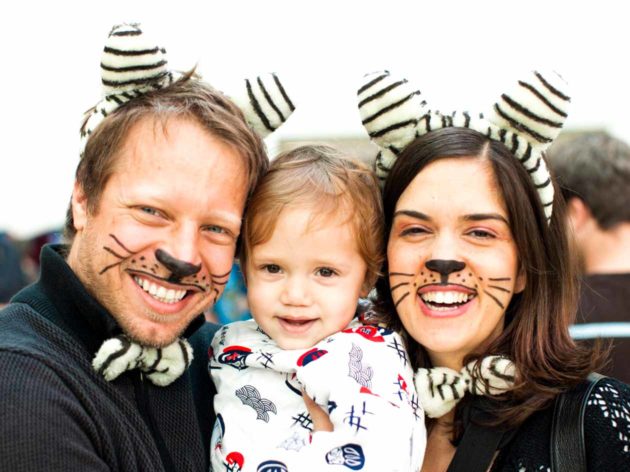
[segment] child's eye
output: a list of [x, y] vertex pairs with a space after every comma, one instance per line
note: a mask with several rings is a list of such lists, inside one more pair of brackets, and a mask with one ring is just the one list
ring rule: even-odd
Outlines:
[[327, 267], [323, 267], [318, 269], [317, 269], [316, 273], [321, 276], [324, 277], [328, 278], [333, 276], [337, 274], [337, 273], [334, 269]]
[[280, 272], [281, 270], [279, 266], [275, 264], [267, 264], [262, 267], [263, 270], [267, 272], [272, 274], [276, 274]]

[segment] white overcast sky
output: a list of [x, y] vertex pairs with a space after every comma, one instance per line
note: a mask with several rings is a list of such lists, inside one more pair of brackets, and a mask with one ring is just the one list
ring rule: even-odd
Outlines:
[[[550, 0], [490, 1], [400, 0], [366, 1], [197, 1], [13, 1], [3, 2], [0, 32], [1, 147], [0, 166], [0, 227], [21, 238], [61, 225], [70, 196], [78, 154], [78, 130], [81, 114], [100, 99], [99, 65], [102, 47], [112, 25], [123, 22], [138, 22], [167, 49], [172, 67], [185, 70], [197, 63], [204, 78], [228, 93], [242, 77], [275, 70], [283, 77], [298, 109], [276, 138], [326, 138], [338, 136], [365, 136], [356, 111], [356, 84], [364, 73], [385, 68], [404, 74], [417, 85], [436, 107], [445, 110], [457, 108], [481, 109], [493, 102], [500, 92], [530, 69], [544, 67], [557, 69], [569, 82], [573, 99], [567, 129], [605, 128], [620, 137], [630, 141], [630, 122], [626, 114], [630, 103], [630, 25], [626, 2], [603, 0], [586, 2]], [[275, 146], [273, 139], [267, 143], [272, 154]]]

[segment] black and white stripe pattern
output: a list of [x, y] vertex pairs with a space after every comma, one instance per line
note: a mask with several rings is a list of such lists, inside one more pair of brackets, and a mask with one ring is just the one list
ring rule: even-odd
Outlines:
[[488, 356], [478, 362], [474, 361], [464, 366], [460, 372], [444, 367], [437, 367], [429, 369], [418, 369], [415, 378], [415, 383], [418, 393], [420, 402], [426, 414], [432, 418], [438, 418], [449, 412], [466, 393], [481, 395], [500, 395], [506, 393], [515, 383], [515, 365], [508, 359], [501, 356]]
[[97, 352], [92, 363], [94, 369], [108, 381], [112, 381], [127, 370], [140, 369], [151, 382], [159, 386], [166, 386], [176, 380], [190, 366], [193, 356], [193, 351], [187, 340], [181, 338], [166, 347], [160, 348], [142, 346], [132, 341], [123, 334], [105, 341]]
[[385, 179], [398, 154], [417, 137], [430, 131], [447, 127], [464, 127], [476, 130], [494, 140], [504, 143], [529, 172], [536, 187], [547, 218], [551, 217], [554, 191], [549, 172], [542, 155], [559, 133], [566, 119], [570, 98], [565, 92], [566, 84], [558, 74], [535, 71], [508, 93], [504, 93], [486, 115], [457, 111], [447, 115], [429, 109], [425, 101], [420, 98], [420, 92], [412, 88], [405, 79], [393, 77], [388, 71], [366, 75], [358, 92], [359, 109], [363, 123], [370, 137], [380, 148], [375, 164], [375, 171], [381, 180]]
[[101, 77], [103, 89], [103, 98], [93, 109], [89, 111], [81, 129], [81, 156], [89, 136], [103, 120], [107, 116], [119, 107], [130, 100], [150, 91], [168, 86], [175, 80], [174, 74], [167, 67], [166, 50], [158, 46], [146, 36], [138, 24], [123, 24], [112, 27], [103, 51], [101, 62]]
[[[80, 153], [82, 157], [88, 137], [106, 117], [123, 104], [150, 91], [164, 88], [172, 84], [181, 74], [169, 70], [165, 49], [149, 39], [138, 24], [123, 24], [112, 27], [103, 51], [101, 62], [101, 73], [103, 97], [86, 115], [80, 132], [81, 140]], [[276, 74], [267, 74], [246, 80], [241, 95], [234, 98], [235, 103], [241, 108], [249, 125], [263, 138], [274, 131], [286, 121], [295, 108], [281, 81]]]
[[252, 128], [263, 138], [270, 134], [283, 124], [295, 109], [294, 105], [286, 92], [285, 88], [276, 74], [271, 73], [245, 79], [245, 93], [232, 97], [234, 101], [244, 113], [247, 121]]

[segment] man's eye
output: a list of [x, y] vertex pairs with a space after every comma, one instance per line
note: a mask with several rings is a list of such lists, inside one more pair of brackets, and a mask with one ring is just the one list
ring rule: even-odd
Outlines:
[[154, 208], [146, 206], [143, 206], [139, 209], [143, 212], [150, 215], [159, 216], [160, 214], [160, 212]]
[[278, 265], [274, 264], [268, 264], [264, 266], [263, 265], [263, 270], [264, 270], [269, 273], [274, 274], [275, 274], [279, 273], [281, 269], [280, 268]]
[[210, 232], [220, 234], [226, 233], [226, 230], [223, 228], [219, 226], [215, 225], [208, 225], [210, 226], [206, 226], [205, 229]]
[[322, 268], [317, 269], [317, 274], [323, 277], [324, 277], [328, 278], [333, 276], [337, 273], [334, 269], [326, 267], [322, 267]]

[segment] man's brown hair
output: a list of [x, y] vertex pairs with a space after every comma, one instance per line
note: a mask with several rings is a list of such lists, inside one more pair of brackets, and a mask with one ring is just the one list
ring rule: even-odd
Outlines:
[[368, 266], [363, 289], [371, 289], [379, 273], [384, 256], [384, 241], [382, 203], [376, 177], [371, 170], [359, 162], [349, 159], [333, 147], [322, 145], [306, 145], [287, 152], [279, 156], [271, 163], [270, 170], [261, 181], [250, 202], [243, 226], [240, 256], [240, 261], [244, 271], [253, 247], [270, 240], [279, 217], [283, 209], [294, 206], [305, 206], [312, 208], [313, 214], [310, 224], [316, 224], [327, 218], [336, 216], [340, 210], [346, 210], [360, 254]]
[[[167, 87], [144, 94], [131, 100], [106, 117], [90, 136], [85, 147], [84, 154], [76, 170], [76, 181], [81, 187], [87, 198], [88, 210], [92, 213], [96, 212], [103, 191], [109, 179], [114, 174], [117, 158], [125, 142], [129, 132], [137, 122], [146, 118], [152, 118], [163, 125], [172, 117], [192, 118], [212, 135], [233, 148], [242, 156], [247, 170], [248, 196], [251, 195], [261, 175], [265, 173], [268, 167], [268, 160], [262, 139], [248, 126], [240, 109], [230, 100], [220, 92], [201, 80], [191, 71], [175, 82]], [[76, 232], [70, 206], [67, 213], [64, 231], [66, 239], [71, 242]]]

